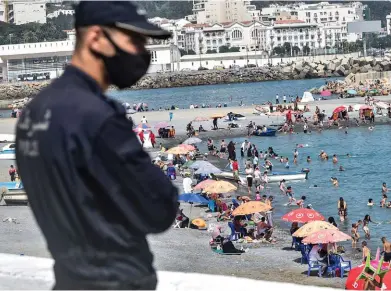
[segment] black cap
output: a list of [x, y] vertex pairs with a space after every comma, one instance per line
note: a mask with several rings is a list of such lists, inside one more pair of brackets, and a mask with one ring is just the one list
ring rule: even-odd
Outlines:
[[170, 32], [162, 29], [155, 25], [147, 21], [145, 15], [141, 13], [135, 5], [129, 1], [80, 1], [80, 3], [75, 6], [75, 28], [84, 27], [94, 25], [101, 25], [112, 26], [138, 33], [145, 36], [160, 39], [166, 39], [172, 36]]

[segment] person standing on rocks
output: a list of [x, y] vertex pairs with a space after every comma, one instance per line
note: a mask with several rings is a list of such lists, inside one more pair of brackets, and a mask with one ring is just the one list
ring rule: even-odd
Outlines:
[[169, 39], [170, 33], [148, 22], [133, 3], [128, 1], [80, 1], [75, 8], [76, 45], [71, 61], [63, 74], [38, 94], [24, 109], [16, 127], [16, 160], [29, 200], [30, 206], [41, 229], [54, 262], [55, 290], [156, 290], [157, 278], [153, 263], [153, 257], [146, 238], [147, 234], [160, 233], [172, 226], [178, 209], [177, 201], [178, 191], [159, 168], [152, 164], [150, 157], [143, 149], [132, 129], [133, 121], [126, 118], [125, 107], [105, 95], [111, 84], [121, 89], [129, 88], [147, 73], [152, 58], [146, 48], [147, 38]]

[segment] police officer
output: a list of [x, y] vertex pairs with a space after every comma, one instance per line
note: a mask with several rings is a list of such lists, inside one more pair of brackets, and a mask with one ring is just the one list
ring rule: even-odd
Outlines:
[[112, 84], [121, 89], [135, 84], [147, 71], [151, 58], [145, 47], [147, 37], [166, 39], [171, 35], [148, 22], [129, 1], [86, 1], [79, 4], [75, 9], [76, 47], [70, 64], [61, 77], [54, 81], [27, 105], [17, 125], [16, 154], [18, 168], [21, 174], [33, 213], [47, 241], [48, 248], [55, 261], [54, 270], [56, 281], [55, 289], [155, 289], [157, 280], [152, 264], [153, 258], [146, 240], [146, 234], [162, 232], [171, 226], [177, 211], [177, 190], [160, 170], [152, 164], [148, 154], [144, 152], [136, 136], [132, 131], [132, 122], [125, 117], [125, 110], [123, 106], [105, 96], [104, 92]]

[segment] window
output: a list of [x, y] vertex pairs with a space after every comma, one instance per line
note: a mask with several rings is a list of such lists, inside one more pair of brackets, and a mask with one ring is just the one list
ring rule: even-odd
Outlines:
[[232, 34], [232, 39], [236, 40], [234, 39], [238, 40], [243, 38], [243, 35], [241, 31], [237, 29], [235, 29], [234, 31], [233, 29], [231, 36]]

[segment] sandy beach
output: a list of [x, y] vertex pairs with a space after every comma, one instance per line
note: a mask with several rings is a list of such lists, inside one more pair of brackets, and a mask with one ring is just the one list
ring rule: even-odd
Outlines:
[[[155, 265], [157, 269], [167, 271], [195, 272], [202, 273], [244, 277], [254, 279], [343, 288], [345, 279], [337, 278], [320, 278], [316, 276], [306, 277], [307, 265], [300, 265], [300, 253], [290, 250], [291, 239], [286, 229], [279, 228], [278, 223], [274, 235], [278, 241], [274, 244], [261, 244], [257, 246], [244, 245], [250, 248], [249, 252], [239, 256], [223, 256], [212, 252], [208, 244], [210, 233], [204, 231], [185, 229], [171, 229], [160, 235], [150, 236], [149, 241], [155, 257]], [[50, 257], [44, 239], [28, 207], [24, 206], [17, 207], [3, 206], [1, 210], [0, 222], [3, 234], [0, 239], [0, 253], [22, 254], [43, 257]], [[241, 126], [239, 129], [210, 131], [200, 134], [200, 138], [227, 138], [245, 135], [247, 131], [245, 127], [250, 120], [260, 125], [280, 124], [284, 122], [284, 116], [264, 116], [254, 115], [254, 106], [238, 107], [174, 110], [174, 119], [170, 124], [176, 128], [177, 138], [163, 141], [163, 144], [171, 145], [185, 139], [185, 125], [198, 116], [207, 117], [216, 113], [226, 114], [231, 111], [245, 115], [246, 120], [236, 122]], [[356, 98], [309, 102], [311, 116], [316, 106], [325, 111], [329, 117], [333, 110], [340, 105], [347, 105], [364, 104], [364, 98]], [[137, 125], [144, 115], [152, 127], [159, 121], [169, 121], [169, 111], [153, 111], [137, 113], [131, 116]], [[0, 119], [0, 133], [13, 133], [17, 119]], [[215, 223], [215, 218], [207, 218], [206, 208], [194, 207], [192, 213], [191, 218], [202, 217], [211, 223]], [[0, 161], [0, 178], [4, 181], [8, 181], [8, 168], [11, 161]], [[347, 254], [353, 266], [357, 265], [361, 257], [361, 253]], [[174, 183], [182, 193], [182, 179], [178, 178]], [[375, 98], [387, 102], [391, 102], [391, 96], [377, 97]], [[15, 218], [18, 223], [6, 222], [1, 222], [8, 217]], [[376, 118], [377, 123], [389, 122], [389, 118]], [[205, 129], [210, 129], [212, 121], [202, 122]], [[182, 204], [185, 214], [189, 215], [189, 208], [187, 204]], [[220, 121], [219, 128], [227, 128], [227, 123]], [[358, 116], [358, 112], [354, 112], [349, 115], [353, 117]], [[150, 151], [153, 156], [156, 151]]]

